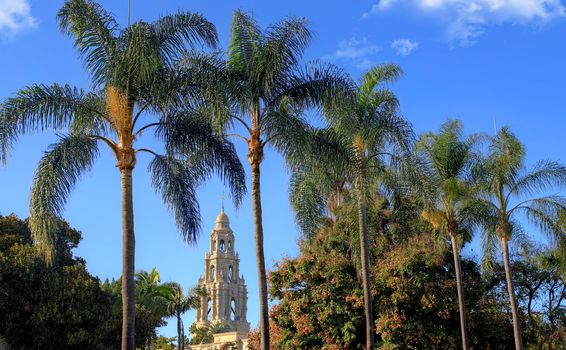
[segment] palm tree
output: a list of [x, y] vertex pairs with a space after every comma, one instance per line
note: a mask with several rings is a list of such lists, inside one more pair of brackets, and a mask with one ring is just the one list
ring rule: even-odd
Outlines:
[[191, 325], [190, 331], [191, 333], [191, 344], [195, 345], [206, 344], [210, 344], [214, 342], [214, 336], [215, 334], [228, 332], [230, 329], [228, 326], [219, 321], [207, 325], [197, 327], [196, 324]]
[[398, 164], [403, 152], [409, 152], [413, 138], [413, 134], [410, 124], [398, 115], [398, 101], [393, 92], [384, 85], [396, 81], [402, 74], [400, 67], [392, 64], [384, 64], [373, 67], [364, 74], [352, 100], [349, 95], [341, 102], [325, 105], [325, 116], [329, 124], [329, 129], [315, 134], [316, 146], [315, 153], [309, 157], [302, 156], [303, 161], [295, 170], [291, 182], [291, 202], [297, 215], [297, 220], [306, 229], [311, 231], [316, 228], [325, 207], [332, 205], [329, 200], [335, 199], [339, 204], [345, 187], [353, 188], [357, 204], [359, 231], [359, 239], [366, 322], [366, 349], [373, 349], [375, 328], [374, 324], [370, 282], [367, 213], [367, 198], [378, 191], [383, 182], [387, 167]]
[[488, 152], [483, 168], [483, 181], [486, 197], [478, 200], [484, 211], [490, 214], [486, 218], [483, 233], [484, 239], [485, 257], [490, 258], [497, 248], [497, 242], [501, 243], [507, 286], [512, 313], [515, 344], [516, 349], [523, 349], [521, 329], [516, 297], [514, 291], [508, 245], [512, 238], [525, 232], [517, 217], [523, 214], [527, 221], [546, 233], [558, 242], [564, 233], [560, 225], [560, 213], [566, 211], [566, 197], [558, 195], [550, 195], [537, 197], [536, 194], [548, 189], [555, 185], [562, 186], [566, 185], [566, 167], [552, 161], [539, 161], [530, 172], [525, 168], [525, 147], [508, 128], [504, 127], [494, 136], [490, 140]]
[[185, 295], [182, 287], [176, 283], [170, 283], [164, 293], [162, 294], [166, 302], [166, 306], [168, 314], [169, 315], [176, 318], [177, 322], [178, 342], [178, 349], [183, 350], [185, 349], [185, 340], [184, 327], [182, 319], [182, 315], [192, 309], [197, 309], [200, 305], [200, 299], [204, 292], [199, 289], [192, 289]]
[[[121, 179], [122, 199], [123, 274], [122, 293], [123, 309], [122, 350], [134, 350], [135, 295], [134, 274], [135, 244], [132, 195], [132, 174], [139, 152], [146, 152], [154, 157], [149, 166], [153, 179], [153, 184], [175, 216], [178, 228], [187, 242], [194, 242], [199, 231], [200, 219], [198, 203], [196, 197], [196, 186], [213, 171], [217, 171], [233, 190], [235, 203], [239, 202], [245, 190], [243, 170], [233, 147], [208, 121], [209, 112], [220, 113], [213, 106], [219, 95], [213, 94], [211, 88], [203, 88], [209, 76], [204, 70], [207, 65], [204, 57], [196, 56], [191, 67], [175, 68], [175, 63], [197, 43], [212, 46], [216, 45], [217, 37], [214, 26], [199, 14], [181, 13], [164, 17], [152, 23], [137, 22], [121, 30], [113, 16], [92, 0], [67, 0], [59, 11], [58, 20], [62, 31], [74, 38], [76, 47], [92, 80], [93, 92], [88, 92], [66, 85], [31, 85], [5, 101], [0, 120], [2, 126], [0, 158], [4, 159], [14, 141], [22, 133], [52, 129], [61, 130], [68, 129], [41, 159], [35, 175], [30, 202], [30, 226], [36, 241], [48, 260], [52, 257], [51, 249], [57, 229], [57, 218], [61, 216], [71, 190], [81, 175], [90, 168], [99, 152], [99, 143], [107, 145], [115, 156]], [[159, 140], [165, 143], [166, 154], [162, 155], [149, 149], [133, 147], [144, 132], [153, 127]], [[138, 122], [149, 117], [148, 111], [159, 117], [139, 128]]]
[[414, 173], [414, 186], [416, 194], [421, 198], [425, 208], [421, 216], [431, 224], [435, 232], [447, 234], [451, 242], [455, 269], [463, 350], [468, 348], [468, 342], [462, 278], [460, 248], [464, 241], [468, 240], [482, 215], [473, 202], [477, 195], [474, 183], [474, 173], [479, 157], [474, 151], [474, 147], [478, 141], [478, 137], [474, 135], [466, 138], [462, 135], [462, 124], [458, 121], [448, 121], [441, 126], [440, 130], [437, 134], [429, 133], [422, 135], [416, 147], [417, 166]]
[[266, 145], [270, 145], [288, 157], [297, 157], [306, 141], [305, 137], [307, 125], [302, 116], [302, 111], [306, 108], [320, 105], [324, 98], [330, 98], [334, 89], [349, 89], [349, 83], [340, 70], [330, 65], [325, 65], [314, 62], [305, 69], [299, 67], [300, 60], [311, 39], [311, 34], [304, 19], [291, 17], [270, 26], [267, 31], [262, 31], [252, 17], [240, 11], [235, 11], [231, 30], [232, 36], [228, 54], [228, 60], [224, 71], [225, 85], [231, 88], [237, 112], [230, 121], [241, 126], [245, 136], [241, 134], [231, 134], [247, 142], [248, 149], [247, 158], [251, 166], [252, 178], [252, 206], [254, 221], [254, 230], [260, 300], [260, 312], [261, 350], [269, 350], [269, 335], [266, 272], [264, 259], [262, 213], [260, 190], [260, 171]]
[[[135, 274], [136, 303], [146, 308], [154, 318], [159, 320], [168, 315], [167, 310], [167, 301], [163, 295], [168, 294], [171, 288], [171, 283], [161, 283], [160, 274], [154, 266], [150, 272], [144, 271], [145, 270], [139, 271]], [[150, 350], [152, 339], [149, 339], [147, 345], [147, 349]]]

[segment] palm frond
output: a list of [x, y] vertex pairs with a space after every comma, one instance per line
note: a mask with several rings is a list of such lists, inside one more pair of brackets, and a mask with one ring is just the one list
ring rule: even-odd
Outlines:
[[566, 186], [566, 167], [553, 161], [545, 160], [541, 160], [535, 164], [534, 168], [529, 172], [517, 178], [513, 184], [510, 184], [509, 192], [508, 196], [517, 196], [530, 195], [553, 186]]
[[542, 232], [548, 234], [551, 239], [558, 241], [562, 239], [565, 234], [560, 224], [560, 214], [566, 211], [566, 198], [562, 196], [546, 196], [522, 202], [509, 211], [510, 216], [516, 211], [524, 213], [528, 221], [536, 227]]
[[241, 75], [249, 76], [249, 69], [253, 61], [259, 52], [264, 40], [260, 29], [257, 23], [252, 16], [240, 10], [236, 10], [233, 17], [231, 29], [231, 40], [228, 51], [228, 67], [233, 71]]
[[27, 87], [17, 92], [15, 96], [5, 100], [0, 118], [0, 124], [2, 128], [1, 140], [2, 150], [1, 158], [5, 159], [11, 145], [17, 138], [19, 134], [51, 129], [60, 130], [74, 124], [74, 128], [78, 130], [85, 129], [96, 129], [102, 127], [104, 116], [104, 111], [100, 111], [101, 103], [101, 97], [93, 93], [86, 93], [82, 90], [66, 85], [51, 84], [47, 85], [40, 84]]
[[312, 167], [305, 166], [301, 169], [295, 170], [291, 175], [289, 187], [289, 199], [295, 215], [295, 219], [304, 237], [308, 238], [313, 237], [323, 221], [325, 214], [329, 214], [327, 211], [330, 198], [330, 193], [332, 188], [337, 189], [340, 178], [332, 179], [330, 174], [326, 173], [321, 169], [316, 169]]
[[123, 51], [120, 56], [115, 62], [116, 67], [110, 79], [111, 84], [125, 91], [134, 91], [141, 88], [151, 81], [155, 74], [167, 65], [167, 63], [162, 55], [161, 48], [155, 37], [151, 24], [141, 21], [139, 21], [124, 29], [119, 38]]
[[200, 232], [201, 219], [200, 214], [200, 209], [196, 193], [196, 189], [198, 182], [198, 174], [195, 173], [181, 161], [170, 156], [164, 156], [158, 155], [149, 163], [148, 168], [152, 175], [152, 183], [157, 192], [161, 194], [163, 201], [174, 214], [177, 227], [185, 241], [190, 244], [194, 244], [196, 241]]
[[41, 160], [36, 171], [30, 197], [30, 227], [34, 238], [48, 262], [53, 258], [53, 248], [58, 228], [58, 221], [62, 215], [63, 210], [71, 191], [81, 175], [92, 167], [93, 162], [98, 153], [97, 141], [88, 135], [80, 134], [74, 134], [61, 137], [58, 143], [51, 145], [49, 150]]
[[199, 172], [198, 180], [202, 181], [213, 173], [217, 174], [231, 190], [232, 197], [236, 206], [240, 205], [242, 199], [246, 192], [245, 175], [242, 165], [238, 158], [233, 144], [223, 135], [215, 132], [210, 120], [196, 110], [183, 112], [172, 112], [166, 116], [157, 131], [157, 135], [165, 141], [166, 149], [168, 154], [184, 157], [190, 166]]
[[359, 101], [361, 105], [366, 105], [373, 93], [375, 88], [388, 83], [393, 83], [400, 79], [403, 74], [403, 72], [400, 66], [393, 64], [380, 64], [369, 69], [361, 78], [359, 92]]
[[264, 111], [261, 120], [261, 130], [267, 143], [274, 147], [277, 151], [283, 154], [290, 153], [294, 151], [303, 153], [299, 149], [307, 142], [309, 126], [303, 118], [302, 111], [294, 107], [285, 100], [279, 106], [276, 110], [269, 109]]
[[302, 68], [295, 71], [286, 79], [282, 79], [272, 91], [269, 100], [271, 104], [277, 104], [286, 98], [290, 98], [294, 105], [303, 109], [320, 107], [324, 104], [333, 104], [342, 107], [354, 93], [354, 84], [350, 77], [341, 69], [334, 65], [313, 61], [306, 65]]
[[268, 92], [272, 90], [280, 81], [284, 80], [291, 75], [301, 58], [313, 35], [308, 28], [306, 18], [289, 17], [269, 27], [265, 36], [265, 44], [262, 49], [261, 53], [260, 62], [253, 67], [258, 71], [252, 71], [252, 77], [262, 85], [263, 91]]
[[378, 154], [389, 150], [400, 155], [407, 155], [412, 149], [416, 138], [411, 124], [404, 118], [395, 114], [385, 113], [372, 118], [368, 123], [364, 123], [366, 127], [358, 131], [363, 137], [371, 148], [373, 154]]
[[179, 54], [184, 52], [188, 46], [193, 47], [198, 43], [202, 43], [209, 47], [215, 48], [218, 42], [218, 37], [215, 26], [200, 14], [196, 13], [180, 12], [179, 13], [162, 17], [151, 25], [156, 36], [157, 44], [161, 50], [164, 61], [171, 63], [179, 58]]
[[79, 51], [84, 60], [85, 65], [91, 76], [95, 86], [102, 86], [105, 80], [109, 75], [109, 69], [118, 54], [118, 46], [114, 34], [119, 26], [113, 16], [104, 10], [100, 5], [93, 1], [89, 0], [67, 0], [58, 13], [57, 17], [61, 30], [67, 34], [75, 38], [75, 46]]

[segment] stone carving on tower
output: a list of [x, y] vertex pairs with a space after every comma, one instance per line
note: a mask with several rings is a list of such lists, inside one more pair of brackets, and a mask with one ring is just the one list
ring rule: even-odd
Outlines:
[[246, 319], [247, 309], [247, 289], [244, 278], [239, 273], [239, 256], [235, 249], [235, 239], [234, 234], [230, 227], [229, 219], [222, 206], [221, 212], [216, 219], [215, 225], [210, 237], [210, 251], [205, 253], [204, 276], [199, 277], [198, 286], [206, 292], [206, 296], [202, 296], [200, 308], [196, 311], [196, 327], [208, 327], [218, 323], [222, 324], [224, 331], [214, 335], [214, 344], [191, 345], [191, 349], [198, 350], [217, 350], [234, 349], [243, 350], [247, 349], [247, 339], [250, 327]]

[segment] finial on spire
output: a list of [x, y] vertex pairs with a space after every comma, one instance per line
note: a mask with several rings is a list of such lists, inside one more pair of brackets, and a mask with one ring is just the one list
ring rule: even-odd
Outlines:
[[224, 206], [225, 196], [224, 192], [222, 192], [221, 199], [221, 213], [224, 213]]

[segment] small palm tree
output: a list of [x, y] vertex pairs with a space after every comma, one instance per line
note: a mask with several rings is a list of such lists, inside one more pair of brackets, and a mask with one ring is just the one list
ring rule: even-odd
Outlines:
[[477, 225], [482, 213], [473, 203], [477, 195], [473, 180], [476, 166], [479, 158], [474, 151], [474, 147], [478, 140], [478, 136], [462, 137], [462, 124], [458, 121], [448, 121], [441, 126], [440, 130], [437, 134], [429, 133], [422, 135], [416, 146], [416, 153], [417, 165], [414, 169], [414, 183], [415, 193], [420, 197], [425, 208], [421, 216], [431, 224], [435, 232], [446, 234], [451, 242], [454, 260], [458, 298], [463, 349], [468, 349], [468, 343], [465, 306], [462, 280], [460, 247], [471, 235]]
[[297, 215], [297, 220], [305, 229], [312, 230], [316, 228], [325, 207], [334, 199], [339, 203], [346, 186], [353, 188], [358, 208], [359, 226], [359, 239], [366, 322], [366, 349], [373, 349], [374, 339], [374, 328], [370, 280], [368, 242], [367, 209], [366, 201], [369, 196], [378, 192], [385, 179], [384, 175], [389, 167], [399, 163], [403, 153], [408, 153], [414, 137], [410, 124], [398, 115], [398, 100], [386, 84], [396, 81], [402, 73], [400, 67], [392, 64], [383, 64], [372, 68], [364, 74], [354, 96], [344, 96], [344, 100], [326, 104], [324, 113], [329, 125], [329, 129], [315, 133], [316, 147], [310, 157], [302, 156], [302, 160], [291, 178], [291, 202]]
[[302, 116], [302, 111], [306, 108], [319, 105], [337, 89], [349, 89], [349, 82], [340, 70], [333, 66], [313, 63], [306, 69], [301, 69], [298, 64], [312, 36], [304, 18], [288, 18], [273, 25], [266, 31], [262, 31], [252, 17], [242, 11], [235, 11], [231, 30], [232, 36], [226, 65], [222, 71], [225, 78], [225, 86], [230, 89], [237, 112], [229, 122], [241, 126], [245, 134], [231, 134], [246, 141], [248, 148], [247, 158], [251, 166], [252, 178], [252, 206], [254, 221], [254, 231], [260, 298], [260, 310], [261, 350], [269, 350], [268, 304], [265, 262], [264, 258], [262, 212], [260, 190], [260, 169], [264, 156], [265, 146], [270, 145], [286, 156], [298, 156], [306, 140], [305, 130], [309, 127]]
[[[176, 62], [184, 57], [197, 43], [213, 47], [218, 40], [214, 26], [199, 14], [181, 13], [164, 17], [153, 23], [139, 22], [120, 30], [114, 17], [92, 0], [67, 0], [59, 11], [58, 18], [61, 30], [75, 39], [75, 44], [92, 79], [93, 91], [88, 92], [66, 85], [35, 85], [22, 89], [13, 97], [5, 101], [0, 119], [0, 158], [5, 160], [10, 147], [19, 134], [41, 130], [68, 130], [49, 150], [41, 160], [35, 175], [30, 202], [30, 226], [36, 241], [48, 260], [52, 257], [52, 249], [58, 221], [71, 190], [82, 174], [91, 168], [94, 160], [99, 153], [99, 143], [107, 145], [115, 157], [122, 184], [123, 264], [122, 302], [123, 307], [122, 350], [134, 350], [135, 307], [134, 262], [135, 246], [132, 187], [132, 174], [139, 152], [146, 152], [154, 157], [149, 166], [153, 176], [153, 184], [167, 205], [174, 213], [178, 228], [187, 242], [194, 242], [199, 231], [200, 219], [195, 187], [213, 171], [217, 171], [232, 188], [234, 201], [238, 204], [245, 190], [243, 169], [232, 145], [209, 123], [209, 113], [219, 114], [220, 110], [212, 108], [214, 101], [220, 101], [221, 94], [212, 94], [214, 84], [205, 70], [208, 60], [198, 55], [191, 59], [192, 67], [177, 68]], [[146, 148], [135, 148], [136, 141], [151, 128], [155, 129], [157, 138], [165, 144], [166, 154], [162, 155]], [[150, 112], [159, 117], [141, 127], [137, 124], [149, 116]]]
[[508, 245], [513, 237], [524, 232], [517, 217], [521, 215], [542, 231], [548, 234], [558, 242], [563, 236], [563, 229], [560, 225], [560, 213], [566, 211], [566, 197], [559, 195], [550, 195], [537, 197], [536, 194], [549, 189], [553, 186], [566, 186], [566, 167], [552, 161], [539, 161], [530, 172], [525, 168], [525, 148], [517, 138], [508, 128], [504, 127], [494, 136], [490, 140], [488, 154], [483, 165], [483, 186], [486, 196], [478, 201], [486, 213], [491, 214], [485, 217], [485, 228], [482, 232], [486, 258], [490, 258], [497, 248], [496, 242], [500, 243], [502, 248], [507, 287], [512, 311], [515, 345], [516, 349], [523, 349], [522, 338], [519, 315], [513, 284]]
[[[145, 270], [139, 271], [135, 274], [136, 294], [136, 303], [139, 305], [143, 305], [151, 314], [155, 319], [159, 320], [168, 315], [167, 310], [167, 304], [164, 295], [170, 291], [170, 283], [161, 283], [160, 275], [155, 266], [150, 272], [144, 271]], [[150, 337], [147, 344], [147, 349], [151, 350], [152, 340]]]
[[184, 325], [181, 317], [185, 313], [192, 309], [197, 309], [200, 305], [200, 300], [204, 292], [199, 289], [190, 289], [188, 293], [184, 294], [183, 288], [177, 283], [169, 283], [164, 291], [162, 295], [165, 300], [168, 315], [175, 317], [177, 321], [178, 343], [178, 350], [185, 350], [185, 342]]

